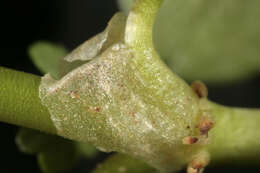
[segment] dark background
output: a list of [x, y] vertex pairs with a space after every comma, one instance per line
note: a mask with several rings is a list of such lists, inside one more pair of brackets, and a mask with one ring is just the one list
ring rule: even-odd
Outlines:
[[[27, 47], [34, 42], [38, 40], [46, 40], [61, 43], [71, 50], [84, 41], [88, 39], [92, 36], [102, 31], [111, 17], [118, 9], [115, 0], [28, 0], [24, 1], [18, 0], [1, 1], [0, 20], [1, 42], [0, 53], [0, 66], [8, 67], [18, 70], [40, 75], [40, 73], [33, 65], [29, 59], [27, 52]], [[15, 145], [14, 138], [18, 128], [9, 124], [0, 123], [0, 172], [6, 173], [31, 172], [37, 173], [41, 171], [38, 169], [36, 159], [32, 156], [25, 155], [19, 152]], [[209, 89], [209, 98], [217, 102], [227, 105], [245, 107], [260, 107], [260, 93], [258, 89], [260, 88], [260, 76], [255, 76], [248, 80], [223, 86], [216, 86], [208, 85]], [[260, 172], [255, 168], [235, 168], [220, 168], [216, 169], [210, 168], [205, 172]], [[94, 167], [96, 163], [90, 162], [85, 162], [77, 169], [72, 172], [88, 172], [87, 170]]]

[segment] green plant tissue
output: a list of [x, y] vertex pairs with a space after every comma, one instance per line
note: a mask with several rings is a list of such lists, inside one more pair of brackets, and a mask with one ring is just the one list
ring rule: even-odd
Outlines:
[[[186, 128], [195, 126], [200, 116], [198, 98], [188, 85], [179, 78], [171, 73], [169, 75], [169, 70], [158, 59], [152, 63], [137, 56], [136, 50], [130, 47], [124, 43], [125, 22], [127, 17], [120, 13], [113, 17], [104, 33], [97, 36], [86, 42], [70, 54], [65, 57], [65, 60], [73, 62], [77, 60], [92, 60], [74, 69], [59, 80], [55, 80], [48, 74], [43, 77], [40, 87], [40, 97], [43, 103], [48, 109], [51, 115], [52, 120], [57, 129], [57, 134], [78, 141], [88, 142], [94, 145], [101, 150], [107, 152], [115, 151], [128, 154], [144, 161], [157, 169], [168, 172], [179, 170], [191, 159], [191, 155], [196, 153], [201, 144], [191, 146], [182, 144], [183, 138], [195, 134], [194, 128]], [[149, 60], [153, 60], [153, 53], [149, 56]]]
[[37, 156], [39, 166], [44, 173], [51, 173], [64, 172], [72, 169], [77, 163], [80, 157], [81, 150], [75, 142], [56, 136], [47, 134], [34, 130], [25, 128], [21, 128], [18, 133], [16, 137], [16, 143], [19, 149], [23, 152], [27, 154], [33, 154]]
[[60, 77], [60, 67], [63, 57], [69, 52], [61, 45], [55, 44], [45, 41], [38, 41], [30, 46], [29, 50], [29, 54], [31, 59], [38, 69], [44, 74], [49, 73], [53, 77], [56, 79]]
[[[155, 46], [162, 57], [171, 69], [185, 79], [190, 81], [201, 80], [209, 83], [222, 84], [248, 78], [254, 74], [259, 73], [260, 65], [260, 24], [259, 20], [260, 16], [260, 0], [219, 0], [215, 1], [205, 0], [165, 0], [161, 8], [155, 24], [154, 35]], [[119, 0], [119, 6], [125, 11], [129, 11], [132, 0]]]

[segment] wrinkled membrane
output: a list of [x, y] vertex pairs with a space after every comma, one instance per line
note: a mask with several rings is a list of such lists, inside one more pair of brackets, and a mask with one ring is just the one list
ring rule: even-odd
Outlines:
[[[142, 77], [142, 73], [133, 59], [136, 59], [134, 50], [124, 44], [124, 33], [126, 18], [123, 14], [119, 13], [113, 17], [105, 31], [88, 41], [84, 43], [65, 58], [67, 62], [81, 61], [86, 63], [81, 65], [69, 72], [59, 80], [55, 80], [48, 74], [43, 77], [40, 87], [40, 97], [43, 103], [48, 109], [51, 115], [52, 120], [57, 129], [58, 134], [67, 138], [79, 141], [88, 142], [94, 145], [101, 150], [107, 152], [116, 151], [132, 155], [145, 161], [154, 167], [164, 171], [178, 170], [187, 161], [179, 159], [189, 151], [189, 146], [184, 146], [181, 142], [182, 138], [193, 133], [192, 129], [187, 129], [186, 126], [193, 126], [190, 116], [195, 114], [199, 111], [191, 106], [195, 101], [184, 94], [185, 93], [179, 85], [180, 81], [176, 81], [176, 91], [167, 93], [167, 98], [173, 98], [160, 103], [157, 98], [153, 98], [157, 93], [149, 92], [150, 90], [146, 87], [148, 82]], [[181, 92], [181, 96], [175, 99], [176, 92]], [[154, 86], [154, 88], [160, 90]]]

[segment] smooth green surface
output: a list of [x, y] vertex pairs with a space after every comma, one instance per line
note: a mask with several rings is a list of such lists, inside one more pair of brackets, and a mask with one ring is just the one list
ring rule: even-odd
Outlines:
[[[225, 85], [227, 83], [252, 77], [252, 75], [259, 73], [260, 65], [260, 24], [259, 20], [260, 16], [260, 1], [256, 0], [219, 0], [215, 1], [203, 0], [165, 0], [157, 18], [154, 30], [154, 34], [155, 46], [161, 56], [173, 71], [188, 81], [201, 80], [208, 83], [221, 84]], [[123, 10], [128, 10], [132, 0], [119, 0], [119, 3]]]
[[40, 81], [40, 77], [35, 75], [30, 74], [8, 69], [0, 66], [0, 121], [30, 128], [51, 133], [56, 134], [56, 129], [51, 120], [48, 111], [41, 103], [38, 93]]
[[158, 11], [163, 1], [164, 0], [136, 0], [128, 16], [125, 31], [125, 43], [132, 47], [141, 51], [152, 51], [149, 49], [153, 49], [153, 28], [155, 20], [157, 16]]
[[67, 143], [63, 141], [61, 143], [57, 143], [55, 146], [55, 147], [50, 150], [44, 152], [40, 152], [37, 156], [38, 160], [38, 163], [43, 173], [59, 173], [66, 172], [70, 170], [74, 167], [75, 167], [78, 161], [79, 157], [78, 153], [77, 153], [75, 148], [71, 147], [75, 144], [72, 141]]
[[31, 129], [21, 128], [18, 133], [16, 137], [16, 143], [19, 149], [23, 152], [27, 154], [35, 154], [37, 157], [39, 165], [43, 173], [56, 173], [68, 171], [77, 165], [76, 164], [80, 157], [80, 153], [77, 146], [75, 142], [64, 139], [60, 137], [39, 132]]
[[49, 73], [55, 78], [59, 78], [61, 74], [60, 73], [60, 67], [62, 62], [62, 58], [64, 58], [68, 52], [67, 51], [63, 46], [56, 44], [51, 43], [46, 41], [40, 41], [31, 45], [29, 49], [29, 53], [31, 58], [33, 62], [43, 74]]
[[212, 131], [214, 137], [209, 147], [209, 151], [211, 154], [212, 165], [216, 165], [241, 165], [239, 166], [259, 165], [260, 161], [260, 113], [260, 109], [256, 109], [234, 108], [222, 106], [214, 103], [210, 103], [212, 108], [212, 112], [215, 116], [216, 120], [216, 124]]
[[62, 138], [53, 135], [49, 135], [45, 133], [30, 129], [24, 128], [20, 128], [15, 139], [17, 145], [20, 151], [21, 151], [27, 154], [35, 154], [49, 150], [54, 146], [60, 141], [64, 140], [65, 142], [65, 139], [60, 139]]
[[83, 157], [88, 159], [92, 159], [96, 157], [97, 157], [100, 152], [92, 145], [88, 144], [89, 143], [76, 142], [76, 146], [79, 154]]

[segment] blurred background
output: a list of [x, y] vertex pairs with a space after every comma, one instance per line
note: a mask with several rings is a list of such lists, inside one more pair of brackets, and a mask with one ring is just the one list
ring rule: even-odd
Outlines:
[[[24, 1], [15, 0], [11, 1], [5, 1], [1, 3], [1, 8], [0, 12], [1, 20], [1, 42], [0, 53], [1, 51], [0, 66], [6, 67], [34, 74], [40, 75], [40, 72], [33, 65], [28, 56], [27, 48], [34, 42], [40, 40], [46, 40], [63, 44], [67, 49], [71, 50], [81, 43], [103, 30], [111, 17], [118, 9], [117, 5], [115, 0], [106, 0], [102, 1], [98, 0], [31, 0]], [[209, 98], [212, 100], [222, 104], [232, 106], [260, 108], [260, 74], [249, 79], [235, 82], [224, 85], [218, 86], [206, 83], [209, 89]], [[34, 156], [29, 156], [19, 152], [15, 144], [14, 139], [18, 128], [9, 124], [0, 123], [0, 151], [1, 155], [0, 172], [7, 173], [29, 172], [40, 173], [37, 162]], [[238, 169], [232, 167], [226, 168], [211, 168], [207, 169], [206, 173], [215, 172], [260, 172], [255, 168], [247, 168]], [[84, 172], [86, 173], [96, 165], [95, 161], [84, 161], [72, 172]]]

